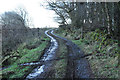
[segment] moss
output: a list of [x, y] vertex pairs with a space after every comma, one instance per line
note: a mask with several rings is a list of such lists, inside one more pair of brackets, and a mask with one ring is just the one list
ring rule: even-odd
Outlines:
[[[118, 65], [118, 59], [116, 55], [117, 51], [117, 45], [113, 40], [108, 38], [109, 39], [105, 38], [107, 37], [100, 34], [95, 33], [97, 32], [93, 33], [95, 32], [91, 33], [94, 35], [89, 34], [92, 35], [89, 37], [93, 36], [91, 42], [92, 40], [92, 44], [91, 45], [87, 44], [85, 44], [84, 43], [86, 42], [85, 41], [81, 42], [80, 40], [78, 41], [73, 41], [73, 42], [81, 47], [82, 47], [85, 47], [81, 49], [87, 54], [90, 53], [93, 53], [93, 55], [91, 59], [88, 58], [92, 69], [94, 74], [95, 74], [96, 77], [112, 78], [118, 78], [118, 68], [115, 67]], [[85, 39], [89, 41], [89, 39], [85, 38], [83, 39]], [[96, 54], [98, 55], [100, 56], [96, 56]], [[81, 45], [83, 44], [85, 46]], [[87, 33], [86, 34], [87, 36]]]

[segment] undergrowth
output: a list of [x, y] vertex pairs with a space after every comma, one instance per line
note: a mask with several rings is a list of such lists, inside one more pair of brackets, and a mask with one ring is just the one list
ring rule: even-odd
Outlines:
[[42, 52], [46, 47], [50, 39], [48, 38], [43, 38], [42, 40], [37, 38], [34, 39], [33, 39], [28, 42], [26, 42], [20, 45], [17, 49], [17, 50], [11, 52], [11, 54], [15, 55], [16, 57], [9, 58], [9, 62], [11, 64], [7, 66], [11, 66], [3, 70], [2, 71], [3, 76], [1, 77], [6, 78], [24, 78], [26, 73], [30, 72], [28, 71], [31, 70], [32, 67], [30, 66], [20, 66], [17, 64], [22, 64], [24, 63], [38, 61], [40, 56], [42, 55]]
[[[102, 31], [98, 29], [94, 30], [96, 31], [92, 31], [90, 32], [84, 33], [83, 38], [80, 37], [80, 39], [76, 40], [75, 39], [76, 35], [78, 35], [79, 36], [80, 34], [69, 33], [64, 30], [60, 31], [56, 31], [58, 35], [66, 38], [71, 40], [76, 44], [83, 50], [85, 54], [92, 54], [92, 56], [89, 56], [85, 58], [88, 59], [94, 75], [95, 75], [96, 78], [117, 78], [119, 77], [118, 73], [119, 75], [119, 69], [120, 67], [118, 63], [118, 57], [120, 56], [119, 53], [118, 45], [118, 41], [111, 38], [108, 38], [108, 36], [105, 31]], [[76, 30], [77, 31], [72, 31], [75, 32], [80, 32]]]

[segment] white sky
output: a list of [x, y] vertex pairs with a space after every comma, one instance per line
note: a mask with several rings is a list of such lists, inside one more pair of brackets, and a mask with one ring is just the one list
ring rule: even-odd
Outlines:
[[50, 27], [58, 27], [58, 25], [54, 20], [53, 18], [55, 15], [54, 11], [48, 10], [44, 8], [41, 6], [40, 7], [40, 3], [44, 3], [42, 2], [46, 0], [0, 0], [0, 14], [5, 13], [3, 12], [8, 11], [15, 10], [17, 8], [22, 6], [23, 7], [26, 9], [29, 15], [32, 19], [32, 21], [34, 25], [35, 26], [31, 26], [36, 28], [39, 27], [47, 27], [45, 26]]

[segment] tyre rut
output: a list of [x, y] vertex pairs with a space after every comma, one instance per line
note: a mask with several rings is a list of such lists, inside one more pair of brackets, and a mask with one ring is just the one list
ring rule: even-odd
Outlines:
[[70, 79], [79, 78], [93, 78], [94, 76], [90, 67], [89, 63], [87, 59], [85, 59], [86, 55], [84, 55], [84, 52], [75, 44], [71, 41], [66, 39], [66, 38], [61, 37], [56, 35], [53, 36], [56, 37], [64, 41], [66, 46], [67, 46], [68, 53], [67, 54], [67, 58], [66, 56], [67, 60], [67, 64], [66, 77], [64, 78], [72, 78]]
[[[52, 37], [56, 40], [56, 42], [58, 42], [58, 48], [57, 48], [53, 58], [52, 58], [54, 61], [48, 62], [46, 64], [47, 65], [47, 68], [44, 71], [42, 71], [42, 74], [39, 75], [33, 79], [37, 79], [37, 78], [51, 78], [52, 75], [52, 78], [55, 78], [54, 75], [56, 73], [54, 71], [55, 69], [53, 69], [55, 64], [54, 63], [57, 62], [57, 60], [60, 60], [59, 58], [58, 59], [56, 59], [56, 57], [58, 57], [57, 54], [60, 52], [57, 52], [57, 51], [59, 51], [60, 48], [59, 45], [62, 44], [67, 47], [67, 53], [66, 56], [60, 59], [66, 59], [67, 60], [67, 67], [66, 67], [66, 72], [64, 78], [70, 78], [70, 79], [74, 79], [74, 78], [92, 78], [93, 77], [92, 71], [90, 67], [88, 60], [83, 57], [84, 56], [85, 56], [84, 53], [80, 50], [80, 48], [75, 44], [72, 41], [68, 40], [66, 38], [62, 38], [63, 37], [57, 36], [57, 35], [53, 34], [53, 30], [49, 30], [48, 35]], [[54, 60], [55, 58], [56, 60]], [[61, 43], [61, 42], [63, 42]]]

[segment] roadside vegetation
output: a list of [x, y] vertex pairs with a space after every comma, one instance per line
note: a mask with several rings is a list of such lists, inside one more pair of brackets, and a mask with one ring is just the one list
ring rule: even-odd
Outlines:
[[50, 39], [44, 34], [45, 28], [29, 28], [28, 26], [29, 21], [28, 20], [28, 16], [27, 12], [23, 9], [20, 8], [18, 12], [16, 11], [11, 11], [3, 13], [0, 17], [0, 24], [2, 27], [2, 57], [0, 67], [2, 67], [0, 71], [0, 78], [12, 78], [10, 79], [17, 78], [25, 78], [27, 74], [31, 72], [35, 66], [20, 66], [20, 64], [22, 64], [30, 62], [34, 62], [39, 61], [40, 58], [44, 53], [45, 48], [48, 46]]
[[50, 0], [52, 1], [47, 1], [48, 5], [46, 8], [54, 11], [56, 14], [55, 20], [60, 24], [59, 27], [60, 28], [56, 31], [56, 35], [57, 34], [68, 39], [73, 41], [76, 44], [83, 50], [85, 54], [93, 54], [90, 56], [84, 57], [87, 58], [89, 62], [94, 74], [96, 78], [119, 78], [119, 72], [120, 64], [119, 66], [120, 48], [120, 30], [119, 32], [120, 24], [120, 2], [69, 2], [59, 1], [61, 2], [54, 1]]
[[[120, 74], [119, 70], [120, 66], [119, 62], [120, 54], [120, 30], [119, 32], [120, 24], [120, 2], [108, 2], [110, 3], [104, 2], [106, 3], [100, 2], [67, 2], [61, 1], [57, 2], [52, 0], [47, 0], [48, 5], [45, 5], [47, 9], [55, 11], [57, 15], [54, 20], [60, 24], [58, 29], [57, 29], [55, 33], [60, 36], [64, 37], [70, 40], [79, 46], [84, 52], [84, 54], [92, 54], [86, 57], [85, 57], [89, 62], [95, 78], [119, 78], [119, 74]], [[21, 64], [29, 62], [34, 62], [38, 61], [43, 54], [45, 49], [49, 43], [50, 39], [43, 33], [47, 29], [33, 28], [29, 28], [30, 25], [28, 25], [30, 21], [28, 21], [27, 14], [26, 10], [22, 9], [21, 8], [18, 12], [14, 11], [10, 11], [3, 13], [0, 17], [0, 26], [2, 26], [2, 41], [0, 44], [2, 44], [2, 58], [0, 66], [4, 68], [0, 72], [0, 77], [5, 78], [25, 78], [26, 76], [35, 66], [19, 66], [19, 64]], [[55, 61], [54, 68], [55, 73], [52, 75], [58, 78], [64, 78], [66, 74], [67, 59], [60, 59], [62, 60]], [[59, 46], [56, 57], [62, 57], [66, 56], [68, 52], [67, 48], [61, 40], [57, 40], [59, 41]]]
[[[25, 78], [26, 74], [30, 73], [30, 71], [36, 66], [21, 66], [18, 64], [22, 64], [30, 62], [34, 62], [39, 61], [40, 57], [42, 56], [44, 52], [43, 52], [44, 50], [47, 46], [50, 39], [45, 37], [44, 39], [44, 37], [41, 39], [35, 38], [26, 43], [26, 42], [20, 45], [15, 51], [11, 52], [11, 54], [19, 56], [20, 57], [15, 57], [9, 58], [9, 63], [11, 64], [7, 66], [11, 66], [7, 68], [3, 70], [2, 69], [3, 78]], [[33, 46], [35, 48], [32, 48]], [[31, 48], [29, 48], [30, 46]]]
[[[78, 34], [74, 35], [74, 33], [68, 33], [67, 31], [59, 29], [59, 30], [55, 32], [60, 36], [64, 37], [70, 40], [79, 46], [84, 52], [84, 54], [93, 54], [84, 58], [88, 59], [94, 75], [95, 75], [96, 78], [119, 78], [119, 71], [120, 65], [118, 64], [119, 58], [120, 54], [119, 56], [118, 42], [117, 40], [113, 40], [106, 37], [107, 36], [104, 31], [102, 31], [98, 29], [97, 30], [85, 33], [84, 34], [84, 39], [80, 38], [76, 40], [76, 35], [80, 35]], [[77, 30], [75, 30], [76, 33], [76, 31], [80, 32]], [[65, 35], [68, 34], [67, 36]]]

